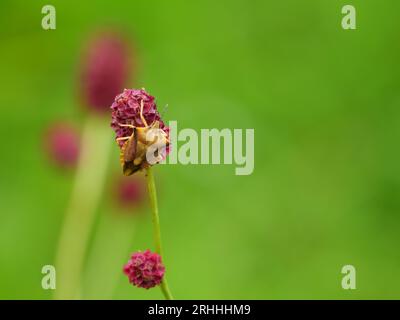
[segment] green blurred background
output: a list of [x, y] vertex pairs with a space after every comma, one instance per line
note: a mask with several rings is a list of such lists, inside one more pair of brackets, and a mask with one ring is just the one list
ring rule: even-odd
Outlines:
[[[82, 126], [87, 115], [77, 99], [78, 62], [87, 37], [98, 28], [113, 26], [122, 28], [136, 47], [138, 69], [132, 87], [144, 87], [156, 97], [159, 105], [170, 105], [164, 119], [178, 121], [179, 128], [255, 128], [255, 170], [251, 176], [234, 176], [234, 165], [165, 165], [156, 168], [164, 249], [169, 284], [176, 299], [323, 299], [400, 298], [400, 170], [398, 145], [400, 129], [399, 1], [359, 0], [204, 1], [49, 1], [1, 0], [0, 6], [0, 106], [2, 123], [0, 127], [1, 160], [0, 173], [0, 299], [50, 299], [53, 292], [41, 288], [42, 265], [53, 264], [59, 235], [74, 180], [74, 172], [61, 172], [50, 164], [42, 149], [43, 130], [53, 121], [62, 119]], [[132, 287], [120, 270], [131, 252], [153, 247], [149, 209], [145, 204], [134, 212], [120, 210], [112, 201], [111, 182], [120, 175], [117, 147], [113, 147], [105, 188], [90, 243], [81, 287], [83, 299], [162, 299], [160, 289], [145, 290]], [[341, 28], [341, 7], [350, 3], [357, 8], [357, 31], [346, 31]], [[53, 4], [57, 11], [57, 30], [45, 31], [41, 28], [41, 8], [46, 4]], [[341, 267], [347, 264], [355, 265], [357, 272], [357, 290], [341, 289]]]

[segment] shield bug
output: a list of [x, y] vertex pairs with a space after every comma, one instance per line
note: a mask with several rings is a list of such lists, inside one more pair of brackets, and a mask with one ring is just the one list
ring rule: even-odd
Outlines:
[[155, 121], [149, 126], [142, 113], [143, 111], [143, 100], [141, 103], [140, 116], [144, 126], [142, 127], [138, 127], [131, 124], [119, 124], [119, 126], [131, 128], [133, 130], [131, 135], [126, 137], [117, 138], [116, 141], [125, 140], [127, 141], [121, 146], [120, 160], [123, 172], [124, 175], [128, 176], [159, 162], [163, 159], [163, 157], [160, 151], [161, 150], [169, 145], [169, 142], [167, 134], [159, 128], [159, 121]]

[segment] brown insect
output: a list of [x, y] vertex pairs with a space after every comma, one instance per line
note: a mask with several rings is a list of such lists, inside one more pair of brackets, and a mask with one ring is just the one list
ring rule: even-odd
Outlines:
[[[116, 138], [117, 141], [126, 140], [121, 149], [120, 158], [123, 174], [127, 176], [131, 175], [140, 170], [145, 169], [154, 164], [159, 163], [162, 159], [162, 155], [160, 154], [160, 150], [168, 146], [169, 142], [167, 135], [164, 131], [159, 128], [159, 121], [155, 121], [149, 126], [143, 116], [143, 99], [141, 102], [140, 117], [145, 127], [139, 127], [129, 124], [120, 124], [118, 126], [132, 128], [133, 130], [132, 135], [125, 137]], [[153, 151], [150, 155], [152, 158], [150, 162], [148, 160], [148, 152]], [[148, 139], [150, 136], [151, 140]]]

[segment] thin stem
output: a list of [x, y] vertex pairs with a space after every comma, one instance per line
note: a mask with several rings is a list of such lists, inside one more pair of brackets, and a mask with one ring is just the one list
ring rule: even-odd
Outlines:
[[[154, 236], [156, 251], [159, 255], [163, 257], [162, 252], [160, 224], [158, 211], [157, 196], [154, 178], [151, 167], [148, 167], [146, 175], [148, 188], [150, 199], [152, 210], [152, 220], [153, 224]], [[165, 274], [163, 280], [161, 284], [161, 289], [164, 295], [167, 300], [172, 300], [173, 298], [170, 292]]]
[[107, 166], [112, 143], [112, 139], [109, 138], [109, 129], [104, 119], [93, 117], [89, 117], [86, 122], [84, 127], [82, 140], [80, 148], [80, 156], [72, 192], [62, 228], [56, 255], [57, 287], [54, 296], [55, 299], [74, 299], [78, 298], [80, 287], [82, 270], [91, 229], [94, 221], [95, 215], [104, 185]]
[[165, 274], [160, 286], [163, 294], [166, 300], [173, 300], [173, 297], [170, 291], [167, 281]]

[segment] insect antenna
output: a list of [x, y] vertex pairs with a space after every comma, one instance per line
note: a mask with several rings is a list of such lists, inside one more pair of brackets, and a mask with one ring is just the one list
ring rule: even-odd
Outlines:
[[160, 114], [160, 118], [162, 119], [167, 111], [168, 111], [168, 104], [166, 104], [163, 109], [161, 113]]

